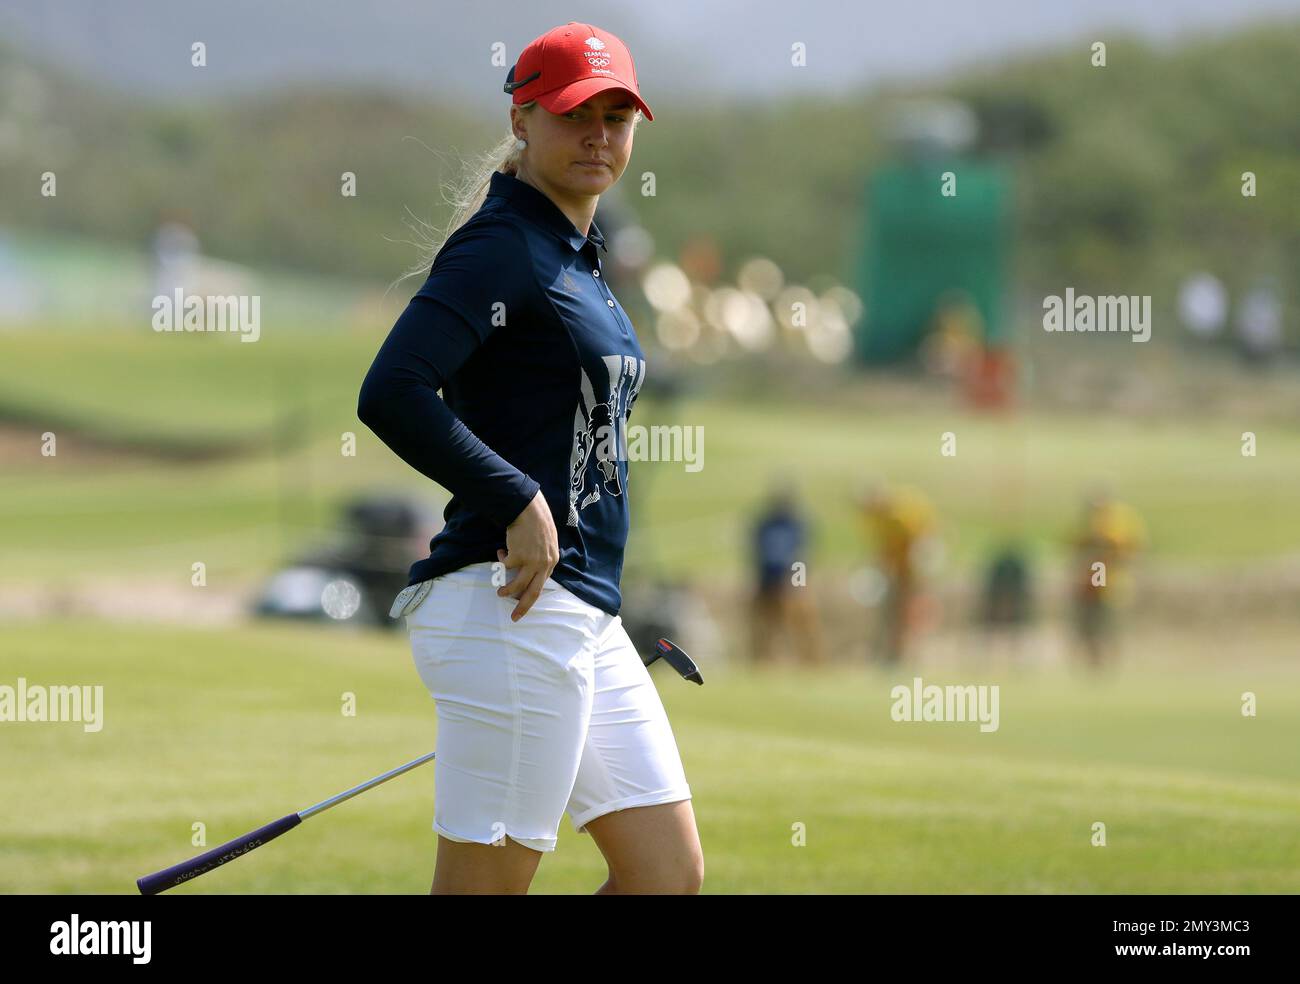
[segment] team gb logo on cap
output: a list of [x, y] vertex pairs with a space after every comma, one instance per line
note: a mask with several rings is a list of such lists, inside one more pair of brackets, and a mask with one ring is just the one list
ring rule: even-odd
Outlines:
[[583, 42], [592, 50], [585, 51], [585, 56], [594, 70], [604, 69], [609, 63], [610, 59], [601, 53], [606, 46], [605, 42], [592, 35]]

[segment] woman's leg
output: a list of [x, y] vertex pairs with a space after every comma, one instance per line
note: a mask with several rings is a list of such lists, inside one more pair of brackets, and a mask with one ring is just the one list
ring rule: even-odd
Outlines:
[[537, 869], [543, 853], [524, 846], [507, 836], [495, 845], [457, 842], [439, 835], [435, 874], [430, 894], [526, 894]]
[[[703, 878], [703, 858], [688, 786], [677, 745], [656, 686], [618, 618], [605, 617], [593, 664], [594, 692], [585, 743], [572, 794], [567, 809], [575, 829], [591, 833], [609, 866], [609, 879], [598, 893], [698, 893]], [[663, 677], [672, 685], [682, 683], [671, 671]]]
[[703, 857], [691, 801], [685, 801], [632, 808], [606, 814], [588, 822], [586, 827], [604, 856], [609, 869], [609, 877], [596, 894], [698, 894], [703, 880]]

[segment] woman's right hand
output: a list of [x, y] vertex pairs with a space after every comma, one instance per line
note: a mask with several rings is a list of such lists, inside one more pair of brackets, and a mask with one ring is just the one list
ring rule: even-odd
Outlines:
[[540, 489], [526, 508], [506, 529], [507, 548], [497, 551], [498, 558], [507, 569], [518, 569], [518, 573], [512, 580], [498, 588], [498, 597], [514, 596], [519, 602], [511, 614], [511, 619], [516, 622], [527, 613], [540, 595], [542, 589], [559, 559], [558, 536], [550, 509]]

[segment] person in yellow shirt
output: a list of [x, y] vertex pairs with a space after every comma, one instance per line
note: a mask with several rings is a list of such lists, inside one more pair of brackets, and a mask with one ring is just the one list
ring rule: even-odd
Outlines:
[[1076, 632], [1088, 666], [1097, 669], [1114, 661], [1118, 648], [1116, 620], [1118, 610], [1131, 602], [1133, 595], [1132, 560], [1147, 544], [1146, 528], [1139, 514], [1133, 507], [1114, 499], [1107, 490], [1097, 489], [1086, 497], [1079, 526], [1069, 539], [1073, 549], [1072, 578]]
[[858, 498], [864, 533], [874, 545], [878, 567], [885, 580], [885, 593], [880, 607], [881, 618], [875, 656], [886, 665], [896, 665], [902, 661], [929, 604], [919, 561], [923, 552], [933, 541], [937, 523], [935, 511], [927, 498], [915, 488], [904, 486], [890, 488], [883, 485], [872, 485]]

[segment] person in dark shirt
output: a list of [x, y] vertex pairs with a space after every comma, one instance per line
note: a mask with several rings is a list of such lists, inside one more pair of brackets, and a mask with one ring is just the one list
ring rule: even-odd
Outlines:
[[[796, 489], [789, 482], [779, 481], [772, 485], [766, 506], [753, 526], [752, 545], [756, 579], [752, 601], [751, 624], [751, 659], [760, 667], [773, 661], [775, 648], [781, 662], [800, 662], [809, 666], [822, 665], [826, 658], [817, 611], [807, 585], [807, 569], [809, 562], [808, 525], [798, 510]], [[791, 651], [782, 651], [783, 644]]]
[[576, 830], [591, 833], [610, 866], [602, 892], [697, 892], [702, 878], [702, 853], [680, 754], [655, 686], [622, 625], [620, 579], [629, 527], [627, 423], [647, 370], [636, 332], [602, 276], [603, 235], [592, 220], [598, 201], [627, 168], [636, 123], [653, 116], [639, 93], [631, 55], [616, 35], [572, 21], [533, 40], [507, 75], [512, 135], [496, 149], [434, 256], [427, 278], [392, 328], [361, 385], [357, 416], [403, 460], [453, 493], [428, 557], [414, 564], [392, 615], [406, 615], [417, 669], [438, 706], [435, 892], [526, 892], [543, 852], [554, 850], [561, 816], [567, 811]]

